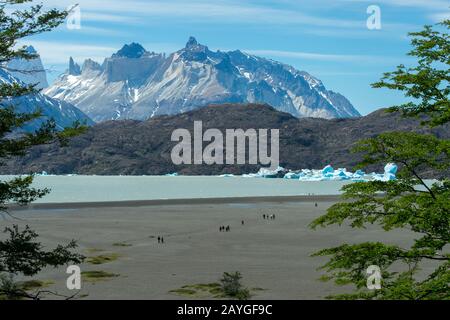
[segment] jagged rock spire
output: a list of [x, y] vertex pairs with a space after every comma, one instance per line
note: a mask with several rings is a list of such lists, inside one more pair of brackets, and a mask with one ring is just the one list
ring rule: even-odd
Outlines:
[[68, 72], [70, 76], [71, 75], [77, 76], [81, 74], [81, 71], [80, 66], [76, 63], [74, 61], [72, 57], [70, 57], [69, 62], [69, 68]]
[[193, 47], [198, 46], [198, 43], [195, 37], [191, 36], [186, 44], [185, 48], [188, 48], [186, 49]]
[[145, 54], [147, 52], [143, 46], [138, 43], [134, 43], [129, 44], [125, 44], [118, 52], [113, 55], [113, 57], [118, 57], [135, 58], [139, 58]]

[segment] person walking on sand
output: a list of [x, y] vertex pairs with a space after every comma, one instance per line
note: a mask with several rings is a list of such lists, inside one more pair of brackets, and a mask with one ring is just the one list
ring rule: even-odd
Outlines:
[[318, 207], [318, 205], [319, 204], [315, 203], [315, 207]]
[[165, 238], [161, 237], [161, 243], [164, 243], [164, 239]]
[[244, 220], [242, 220], [241, 223], [243, 226], [245, 224]]
[[158, 239], [157, 237], [158, 241], [159, 244], [161, 241], [161, 239], [158, 235]]

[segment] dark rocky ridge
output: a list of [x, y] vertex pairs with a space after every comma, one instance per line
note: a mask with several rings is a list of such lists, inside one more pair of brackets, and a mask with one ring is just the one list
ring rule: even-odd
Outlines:
[[[8, 164], [0, 169], [2, 174], [14, 174], [46, 171], [53, 174], [70, 174], [68, 173], [107, 175], [157, 175], [175, 172], [187, 175], [215, 175], [227, 173], [240, 174], [259, 171], [259, 165], [173, 165], [170, 156], [171, 151], [176, 142], [171, 142], [172, 131], [178, 128], [186, 128], [192, 132], [194, 120], [203, 120], [203, 130], [210, 128], [218, 128], [225, 134], [225, 129], [276, 128], [280, 129], [280, 165], [288, 169], [313, 168], [321, 168], [328, 164], [338, 167], [346, 167], [350, 169], [360, 160], [360, 156], [348, 152], [357, 140], [374, 136], [384, 131], [406, 131], [429, 132], [426, 128], [420, 127], [417, 120], [407, 118], [380, 110], [361, 118], [327, 120], [316, 118], [306, 118], [298, 119], [287, 113], [280, 112], [266, 105], [233, 105], [227, 104], [206, 107], [174, 116], [160, 116], [147, 121], [128, 120], [120, 121], [109, 121], [95, 125], [84, 135], [74, 138], [68, 147], [62, 149], [55, 145], [34, 147], [25, 158], [11, 159]], [[450, 137], [449, 126], [434, 130], [435, 135], [446, 138]], [[367, 170], [382, 170], [378, 167]]]

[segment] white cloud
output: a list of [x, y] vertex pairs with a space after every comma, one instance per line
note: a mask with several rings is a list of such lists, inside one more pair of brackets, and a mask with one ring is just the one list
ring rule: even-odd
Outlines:
[[77, 61], [81, 62], [88, 58], [90, 58], [100, 63], [108, 56], [117, 51], [117, 48], [105, 46], [101, 46], [81, 44], [71, 44], [60, 42], [61, 41], [55, 42], [31, 40], [22, 43], [28, 45], [32, 45], [40, 55], [43, 62], [46, 66], [57, 64], [67, 64], [70, 56], [72, 56]]
[[[100, 63], [102, 63], [104, 59], [111, 56], [111, 55], [119, 50], [122, 44], [117, 46], [104, 46], [80, 44], [68, 43], [57, 41], [53, 42], [51, 41], [30, 40], [21, 42], [19, 45], [32, 45], [40, 55], [45, 66], [49, 67], [53, 65], [64, 65], [68, 64], [69, 58], [73, 57], [76, 62], [80, 63], [89, 58]], [[149, 51], [170, 53], [179, 49], [175, 44], [169, 43], [145, 43], [143, 46]]]
[[402, 7], [421, 8], [431, 10], [448, 10], [450, 6], [449, 2], [445, 0], [379, 0], [375, 1], [371, 0], [342, 0], [340, 1], [353, 2], [361, 2], [375, 4], [385, 4], [383, 5]]
[[349, 62], [356, 63], [354, 62], [369, 63], [397, 63], [402, 60], [394, 57], [373, 56], [367, 55], [358, 55], [336, 54], [329, 54], [306, 52], [292, 51], [270, 50], [242, 50], [250, 54], [263, 56], [267, 56], [285, 58], [291, 58], [309, 60], [321, 61], [342, 62]]
[[436, 23], [441, 22], [444, 20], [449, 19], [450, 19], [450, 10], [449, 12], [445, 12], [432, 14], [429, 16], [432, 21]]
[[143, 22], [141, 18], [128, 16], [124, 15], [114, 14], [110, 14], [102, 13], [91, 11], [82, 11], [81, 15], [81, 19], [84, 21], [89, 21], [108, 22], [115, 23], [138, 24], [142, 24]]
[[[103, 1], [95, 0], [78, 0], [82, 13], [93, 19], [98, 18], [98, 21], [107, 21], [109, 15], [112, 21], [119, 20], [118, 15], [124, 20], [129, 21], [139, 17], [145, 17], [146, 19], [171, 18], [182, 18], [197, 22], [205, 21], [209, 23], [219, 20], [223, 22], [258, 23], [269, 23], [288, 24], [321, 26], [344, 27], [348, 28], [364, 26], [364, 18], [360, 21], [340, 19], [325, 18], [304, 13], [299, 10], [277, 9], [265, 6], [234, 1], [209, 1], [203, 0], [185, 1], [181, 0], [165, 1], [144, 1], [132, 0], [128, 1], [116, 0]], [[48, 0], [45, 5], [51, 7], [66, 8], [74, 2], [70, 0]], [[103, 12], [99, 16], [96, 12]]]
[[121, 37], [132, 37], [132, 34], [124, 30], [111, 29], [98, 27], [88, 26], [84, 24], [81, 24], [81, 28], [79, 29], [72, 29], [74, 30], [65, 29], [64, 30], [65, 26], [61, 26], [59, 30], [64, 32], [76, 34], [80, 33], [83, 34], [88, 34], [94, 36], [98, 36]]

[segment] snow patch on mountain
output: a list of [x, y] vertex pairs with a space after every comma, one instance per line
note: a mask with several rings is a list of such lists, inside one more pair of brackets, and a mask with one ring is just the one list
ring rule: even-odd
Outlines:
[[38, 56], [33, 59], [29, 60], [19, 59], [14, 59], [6, 63], [5, 67], [12, 76], [18, 79], [24, 83], [28, 85], [36, 85], [35, 88], [39, 90], [48, 87], [48, 83], [45, 70], [41, 60], [35, 49], [32, 46], [28, 46], [26, 49], [28, 53], [33, 54]]
[[43, 92], [49, 96], [66, 101], [75, 105], [96, 121], [102, 121], [114, 119], [145, 119], [163, 114], [176, 114], [210, 104], [233, 103], [266, 103], [281, 111], [287, 112], [297, 117], [316, 117], [327, 118], [358, 117], [359, 113], [344, 96], [326, 89], [322, 82], [306, 72], [297, 70], [291, 66], [272, 60], [255, 56], [238, 50], [226, 52], [218, 51], [214, 52], [191, 36], [184, 48], [168, 55], [149, 52], [137, 43], [126, 45], [110, 57], [105, 59], [101, 65], [89, 59], [84, 62], [81, 69], [71, 59], [68, 72], [60, 76], [57, 81]]
[[[32, 113], [40, 110], [43, 116], [38, 119], [34, 120], [24, 125], [22, 129], [23, 131], [32, 132], [39, 128], [45, 122], [51, 119], [55, 120], [56, 128], [59, 130], [72, 126], [74, 122], [78, 121], [87, 125], [91, 125], [95, 123], [81, 111], [74, 106], [67, 102], [58, 100], [38, 92], [18, 97], [11, 97], [0, 100], [0, 108], [4, 108], [12, 106], [17, 113]], [[4, 69], [0, 68], [0, 83], [11, 84], [16, 83], [22, 85], [26, 85], [22, 81], [15, 77]]]

